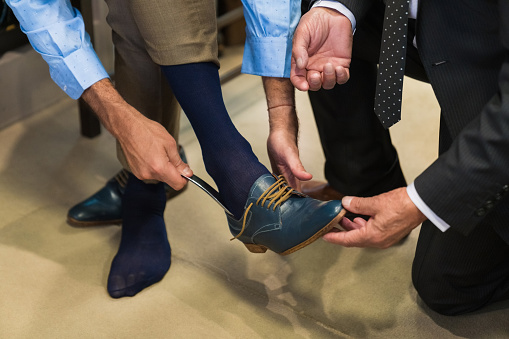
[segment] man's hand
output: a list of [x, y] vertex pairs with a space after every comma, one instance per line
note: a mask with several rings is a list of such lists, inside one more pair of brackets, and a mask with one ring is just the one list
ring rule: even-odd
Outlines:
[[291, 74], [290, 79], [294, 86], [301, 91], [325, 89], [332, 89], [336, 84], [345, 84], [349, 78], [349, 68], [351, 60], [353, 34], [350, 20], [335, 10], [326, 8], [313, 8], [301, 18], [295, 32], [293, 41]]
[[274, 173], [283, 175], [291, 186], [298, 191], [301, 191], [301, 186], [300, 181], [306, 181], [312, 179], [312, 175], [305, 170], [299, 158], [299, 151], [297, 145], [295, 136], [285, 131], [271, 131], [267, 141], [267, 149], [272, 169]]
[[158, 123], [147, 118], [135, 111], [132, 116], [126, 123], [124, 128], [116, 136], [123, 150], [131, 170], [134, 175], [141, 180], [156, 180], [167, 183], [173, 188], [177, 190], [183, 188], [187, 181], [180, 174], [190, 177], [194, 174], [189, 167], [180, 157], [177, 144], [173, 137]]
[[352, 221], [345, 218], [339, 223], [347, 231], [340, 231], [336, 230], [327, 234], [323, 237], [325, 241], [348, 247], [369, 247], [386, 248], [396, 243], [427, 219], [413, 203], [406, 192], [406, 188], [399, 188], [392, 191], [370, 198], [346, 197], [343, 198], [343, 205], [348, 211], [359, 214], [371, 216], [368, 221], [361, 218], [357, 218]]
[[94, 84], [83, 93], [82, 97], [97, 115], [105, 127], [120, 143], [132, 172], [139, 180], [156, 180], [167, 183], [176, 190], [183, 188], [187, 181], [179, 175], [193, 176], [193, 172], [185, 162], [180, 158], [176, 142], [160, 124], [145, 117], [121, 98], [108, 79], [104, 79]]

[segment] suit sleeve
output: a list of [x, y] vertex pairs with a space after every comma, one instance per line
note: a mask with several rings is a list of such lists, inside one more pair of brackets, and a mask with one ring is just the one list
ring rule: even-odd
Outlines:
[[359, 0], [336, 0], [336, 1], [341, 3], [351, 11], [356, 19], [357, 22], [363, 19], [366, 15], [366, 14], [372, 6], [376, 3], [382, 1], [380, 0], [363, 0], [365, 1]]
[[[439, 216], [453, 228], [466, 235], [482, 221], [486, 218], [503, 218], [504, 222], [496, 222], [497, 227], [505, 227], [505, 230], [496, 230], [503, 236], [505, 240], [509, 241], [509, 154], [509, 21], [501, 19], [499, 32], [502, 45], [505, 50], [505, 57], [498, 75], [498, 91], [486, 104], [478, 116], [460, 132], [457, 138], [453, 141], [452, 146], [415, 180], [415, 187], [422, 200]], [[500, 18], [509, 18], [509, 2], [499, 1]]]

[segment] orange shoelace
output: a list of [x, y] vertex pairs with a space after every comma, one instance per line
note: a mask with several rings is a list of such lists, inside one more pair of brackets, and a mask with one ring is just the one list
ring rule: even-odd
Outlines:
[[[256, 202], [256, 205], [260, 205], [263, 207], [268, 200], [269, 202], [266, 208], [269, 209], [272, 204], [273, 211], [280, 205], [290, 198], [291, 195], [294, 194], [294, 189], [288, 186], [286, 179], [282, 175], [278, 175], [278, 180], [264, 191], [260, 196]], [[253, 205], [252, 202], [246, 209], [243, 218], [243, 223], [242, 228], [238, 235], [229, 240], [234, 240], [240, 237], [243, 233], [245, 229], [246, 222], [247, 216], [249, 211]]]

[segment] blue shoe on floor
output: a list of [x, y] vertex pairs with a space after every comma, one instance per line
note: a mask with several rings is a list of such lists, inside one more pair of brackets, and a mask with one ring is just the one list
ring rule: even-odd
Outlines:
[[264, 253], [269, 249], [281, 255], [286, 255], [294, 252], [310, 244], [329, 231], [340, 221], [346, 211], [342, 206], [341, 201], [319, 201], [293, 190], [282, 176], [277, 177], [267, 174], [261, 176], [252, 186], [245, 207], [244, 215], [239, 221], [227, 214], [228, 223], [233, 237], [244, 243], [248, 250], [254, 253]]
[[70, 225], [77, 226], [95, 226], [111, 224], [122, 224], [121, 212], [122, 202], [122, 197], [124, 190], [125, 182], [124, 176], [127, 177], [127, 172], [123, 169], [113, 178], [109, 180], [103, 188], [85, 200], [79, 203], [70, 209], [67, 216], [67, 221]]
[[[129, 173], [125, 170], [122, 170], [107, 182], [105, 186], [88, 198], [74, 206], [69, 211], [67, 217], [68, 224], [81, 227], [88, 226], [97, 226], [117, 224], [120, 225], [122, 222], [122, 198]], [[168, 200], [180, 194], [187, 188], [187, 184], [183, 189], [177, 191], [165, 184], [166, 199]], [[179, 145], [179, 154], [183, 161], [187, 163], [186, 155], [183, 148]]]

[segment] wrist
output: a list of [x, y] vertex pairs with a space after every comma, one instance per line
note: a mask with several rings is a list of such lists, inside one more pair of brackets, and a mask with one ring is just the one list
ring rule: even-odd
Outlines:
[[291, 143], [297, 145], [298, 143], [298, 131], [296, 128], [292, 128], [288, 126], [277, 125], [275, 126], [271, 126], [270, 129], [269, 134], [269, 138], [270, 140], [274, 140], [285, 141], [285, 143]]
[[273, 106], [268, 106], [267, 110], [268, 110], [270, 114], [271, 109], [272, 110], [283, 108], [284, 109], [291, 109], [293, 112], [295, 109], [295, 104], [293, 103], [280, 103], [282, 104], [271, 105]]
[[299, 124], [297, 115], [294, 106], [279, 106], [268, 110], [269, 114], [269, 129], [271, 134], [277, 133], [283, 135], [290, 135], [297, 138], [299, 128]]
[[406, 187], [402, 187], [404, 188], [399, 188], [402, 190], [405, 197], [405, 205], [407, 210], [411, 212], [414, 216], [415, 221], [419, 224], [423, 222], [428, 219], [425, 214], [421, 211], [411, 198], [409, 193]]
[[118, 139], [119, 135], [125, 128], [129, 126], [129, 122], [133, 117], [131, 108], [114, 88], [109, 79], [104, 79], [97, 82], [83, 92], [82, 98], [90, 107], [97, 116], [103, 125], [112, 135]]
[[295, 99], [294, 88], [289, 78], [269, 77], [262, 77], [262, 80], [266, 97], [267, 105], [268, 109], [270, 110], [277, 107], [295, 107]]
[[348, 20], [353, 32], [355, 31], [356, 24], [356, 20], [354, 15], [351, 10], [341, 3], [336, 1], [319, 0], [314, 2], [311, 9], [312, 10], [323, 11], [321, 12], [330, 15], [337, 16], [341, 16]]

